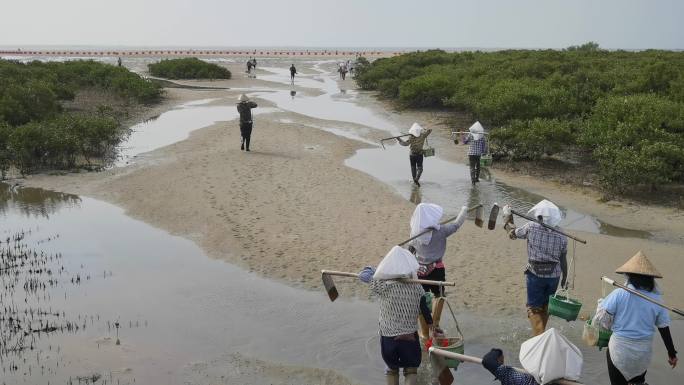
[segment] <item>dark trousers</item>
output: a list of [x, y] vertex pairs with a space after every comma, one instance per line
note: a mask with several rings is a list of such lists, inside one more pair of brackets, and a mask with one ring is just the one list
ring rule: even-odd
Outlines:
[[247, 150], [248, 149], [249, 149], [251, 134], [253, 125], [253, 123], [240, 123], [241, 141], [241, 146], [245, 146]]
[[[444, 282], [446, 279], [445, 272], [445, 268], [435, 268], [428, 274], [424, 276], [420, 277], [420, 279], [435, 281], [439, 281]], [[443, 297], [443, 286], [431, 285], [422, 285], [423, 289], [427, 292], [432, 292], [435, 297]]]
[[381, 353], [383, 360], [388, 367], [394, 370], [400, 368], [419, 368], [421, 361], [421, 349], [419, 339], [416, 332], [412, 341], [390, 337], [381, 336]]
[[620, 385], [641, 384], [645, 382], [646, 371], [642, 374], [627, 381], [622, 374], [614, 365], [610, 356], [609, 348], [606, 351], [608, 370], [611, 385]]
[[410, 154], [409, 156], [411, 168], [411, 171], [413, 179], [415, 180], [417, 175], [418, 169], [422, 174], [424, 156], [421, 154]]
[[474, 182], [479, 182], [480, 170], [480, 160], [481, 156], [479, 155], [468, 155], [469, 159], [470, 172], [471, 178], [471, 182], [476, 183]]

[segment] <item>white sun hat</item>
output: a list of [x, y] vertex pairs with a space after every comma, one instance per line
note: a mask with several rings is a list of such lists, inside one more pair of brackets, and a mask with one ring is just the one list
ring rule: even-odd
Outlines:
[[553, 203], [545, 199], [538, 203], [531, 209], [528, 211], [528, 215], [532, 216], [536, 219], [538, 216], [542, 216], [544, 223], [550, 226], [556, 226], [562, 221], [563, 217], [561, 210]]
[[380, 262], [373, 276], [374, 279], [382, 280], [384, 279], [415, 278], [419, 267], [419, 265], [414, 255], [404, 248], [395, 245]]
[[244, 102], [249, 100], [249, 99], [246, 94], [242, 93], [244, 94], [242, 94], [238, 97], [238, 101], [240, 102]]
[[[438, 205], [430, 203], [419, 203], [416, 207], [410, 221], [410, 233], [411, 237], [415, 236], [430, 227], [437, 229], [440, 227], [439, 222], [443, 214], [443, 208]], [[429, 232], [416, 239], [417, 242], [425, 245], [431, 242], [432, 232]]]
[[471, 134], [473, 136], [474, 140], [477, 140], [481, 139], [484, 135], [484, 129], [480, 122], [476, 121], [468, 130]]
[[424, 128], [417, 123], [413, 123], [413, 124], [409, 130], [408, 133], [415, 137], [419, 137], [422, 133]]

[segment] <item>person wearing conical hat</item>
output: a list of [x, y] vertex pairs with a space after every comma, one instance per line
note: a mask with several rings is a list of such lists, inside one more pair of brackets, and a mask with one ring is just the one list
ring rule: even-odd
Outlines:
[[252, 109], [257, 107], [257, 104], [249, 99], [245, 94], [241, 94], [238, 99], [237, 107], [240, 117], [241, 148], [243, 150], [250, 151], [250, 144], [251, 134], [253, 126], [252, 113]]
[[[605, 311], [613, 319], [610, 327], [612, 333], [606, 353], [608, 369], [611, 385], [644, 384], [647, 369], [651, 361], [653, 336], [657, 328], [667, 349], [668, 355], [668, 363], [674, 368], [677, 363], [677, 352], [674, 346], [669, 327], [670, 318], [666, 309], [631, 293], [618, 287], [599, 303], [599, 312]], [[655, 282], [655, 278], [662, 278], [662, 276], [641, 250], [615, 271], [627, 276], [626, 286], [660, 302], [661, 294]]]
[[479, 182], [480, 170], [480, 164], [481, 156], [488, 153], [488, 149], [483, 126], [477, 120], [469, 129], [469, 133], [464, 141], [464, 144], [469, 144], [468, 155], [470, 168], [471, 182], [473, 186]]
[[[514, 239], [527, 239], [528, 263], [525, 270], [527, 294], [527, 312], [533, 336], [541, 335], [545, 330], [549, 317], [548, 309], [549, 297], [556, 293], [560, 280], [561, 287], [565, 287], [567, 275], [567, 238], [563, 235], [547, 228], [536, 222], [529, 222], [518, 228], [513, 227], [509, 232], [509, 238]], [[528, 211], [529, 215], [549, 226], [556, 227], [562, 219], [562, 213], [556, 205], [547, 200], [543, 200]]]
[[415, 122], [409, 130], [409, 137], [406, 141], [400, 138], [396, 138], [400, 145], [405, 146], [409, 146], [410, 150], [409, 157], [411, 168], [412, 177], [415, 185], [420, 186], [419, 180], [423, 171], [423, 149], [425, 141], [432, 131], [431, 129], [425, 129]]

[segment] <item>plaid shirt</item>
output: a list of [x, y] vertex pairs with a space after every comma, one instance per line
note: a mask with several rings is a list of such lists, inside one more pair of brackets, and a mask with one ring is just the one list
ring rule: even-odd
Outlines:
[[530, 374], [522, 373], [509, 366], [501, 365], [496, 370], [495, 374], [496, 378], [500, 381], [502, 385], [538, 385], [535, 379]]
[[538, 277], [545, 278], [555, 278], [561, 276], [560, 260], [567, 252], [567, 241], [566, 237], [558, 233], [552, 231], [535, 222], [530, 222], [515, 230], [515, 236], [519, 239], [527, 239], [528, 262], [527, 269]]
[[472, 134], [468, 134], [468, 135], [464, 142], [465, 144], [469, 143], [469, 147], [467, 155], [480, 155], [487, 154], [488, 150], [486, 141], [484, 137], [477, 140], [473, 140]]

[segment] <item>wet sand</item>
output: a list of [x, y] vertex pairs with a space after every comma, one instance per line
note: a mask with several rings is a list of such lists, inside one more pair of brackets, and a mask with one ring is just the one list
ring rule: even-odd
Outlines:
[[[128, 215], [194, 241], [211, 257], [235, 263], [251, 271], [295, 286], [321, 290], [320, 268], [355, 271], [367, 264], [376, 264], [391, 246], [407, 236], [409, 219], [414, 205], [390, 186], [362, 172], [343, 165], [358, 149], [373, 148], [371, 144], [333, 134], [311, 126], [332, 127], [355, 125], [281, 111], [256, 116], [251, 153], [239, 151], [239, 133], [236, 120], [216, 123], [192, 133], [188, 139], [151, 152], [132, 166], [98, 173], [55, 176], [39, 175], [28, 178], [24, 184], [96, 197], [123, 207]], [[490, 231], [477, 228], [470, 221], [450, 240], [445, 261], [448, 278], [458, 283], [450, 293], [459, 310], [493, 319], [524, 318], [524, 285], [525, 243], [509, 241], [502, 230]], [[587, 246], [577, 245], [575, 294], [585, 302], [584, 312], [591, 311], [601, 292], [600, 275], [608, 274], [639, 249], [643, 250], [666, 276], [662, 283], [666, 301], [680, 308], [684, 303], [684, 281], [677, 279], [683, 248], [680, 244], [586, 233], [576, 233], [589, 241]], [[684, 227], [681, 213], [647, 207], [606, 205], [559, 186], [496, 173], [509, 184], [540, 191], [562, 204], [578, 207], [632, 228], [677, 232]], [[431, 113], [391, 114], [397, 125], [407, 127], [411, 120], [430, 122], [425, 126], [436, 128], [433, 143], [441, 159], [461, 161], [464, 150], [449, 141], [447, 129]], [[197, 91], [181, 89], [168, 89], [169, 101], [157, 109], [168, 109], [182, 102], [212, 98], [212, 104], [232, 106], [240, 90]], [[227, 82], [181, 82], [191, 84], [287, 91], [290, 87], [279, 83], [245, 78], [240, 72], [241, 66], [234, 69], [235, 79]], [[340, 280], [341, 294], [365, 296], [363, 289]], [[372, 143], [387, 134], [379, 130], [368, 129], [360, 138]], [[320, 96], [321, 90], [296, 87], [297, 92]], [[368, 105], [383, 115], [382, 103], [370, 101]], [[273, 107], [272, 103], [257, 97], [260, 107]], [[408, 163], [396, 167], [405, 167], [408, 180]]]

